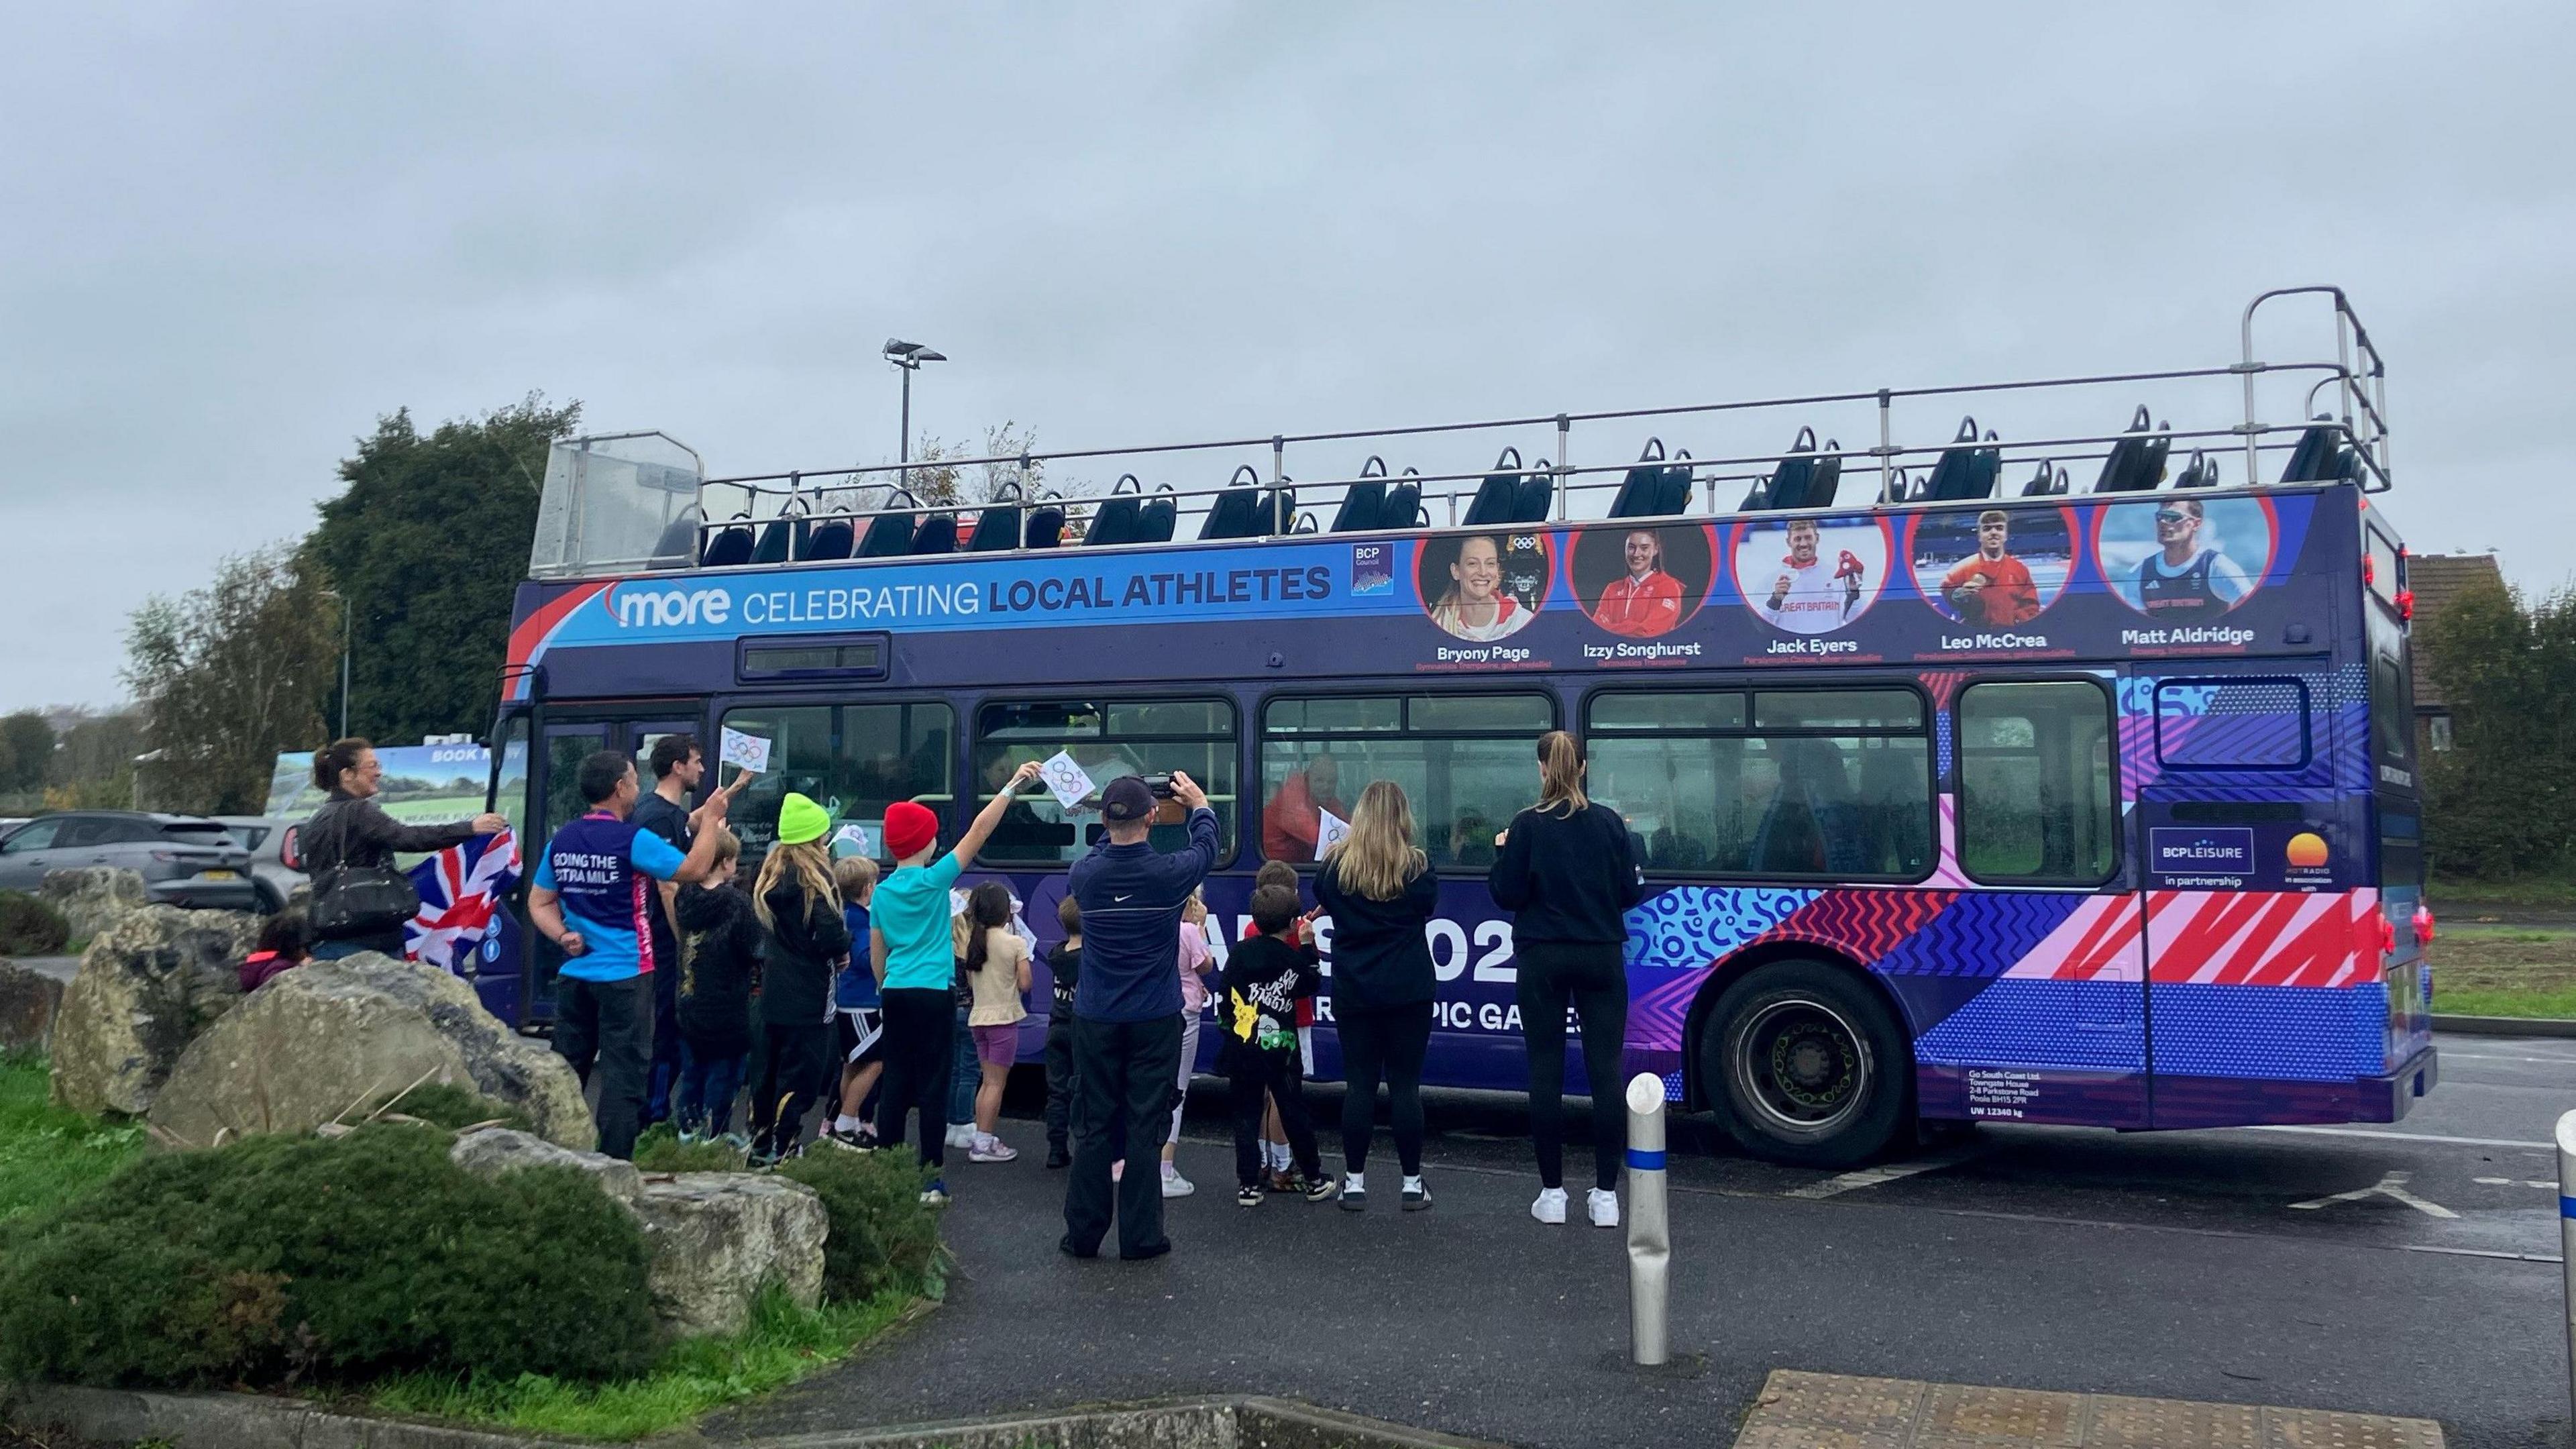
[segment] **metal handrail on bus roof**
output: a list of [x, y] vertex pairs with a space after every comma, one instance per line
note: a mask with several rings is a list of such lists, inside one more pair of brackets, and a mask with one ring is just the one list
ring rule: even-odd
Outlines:
[[[1312, 490], [1328, 501], [1367, 476], [1296, 480], [1285, 471], [1288, 446], [1554, 426], [1555, 462], [1403, 476], [1422, 489], [1420, 522], [1334, 534], [1353, 537], [1460, 526], [1461, 494], [1497, 471], [1545, 476], [1551, 481], [1551, 518], [1508, 525], [1577, 521], [1568, 514], [1575, 495], [1613, 486], [1640, 466], [1687, 467], [1691, 481], [1683, 512], [1652, 517], [1719, 517], [1746, 514], [1720, 497], [1725, 484], [1762, 481], [1789, 459], [1874, 459], [1881, 481], [1875, 503], [1749, 511], [1789, 515], [1930, 504], [1895, 496], [1907, 460], [1936, 458], [1972, 440], [1901, 444], [1894, 440], [1892, 412], [1895, 402], [2017, 392], [2242, 377], [2245, 419], [2225, 426], [2152, 429], [2165, 443], [2242, 438], [2246, 481], [2210, 487], [2214, 493], [2264, 488], [2261, 454], [2289, 450], [2310, 430], [2325, 429], [2351, 450], [2366, 493], [2391, 488], [2383, 358], [2340, 287], [2302, 286], [2267, 290], [2247, 305], [2240, 324], [2241, 361], [2227, 366], [1789, 396], [1742, 401], [1529, 416], [1471, 422], [1341, 430], [1118, 448], [1092, 448], [739, 475], [702, 481], [695, 561], [722, 529], [795, 522], [791, 503], [856, 488], [898, 486], [924, 467], [1016, 469], [1022, 486], [1040, 463], [1269, 447], [1271, 475], [1255, 487]], [[1569, 458], [1574, 424], [1706, 416], [1874, 402], [1881, 436], [1874, 446], [1575, 465]], [[2253, 320], [2267, 303], [2302, 295], [2331, 296], [2337, 339], [2336, 359], [2265, 364], [2254, 357]], [[2049, 465], [2100, 459], [2123, 439], [2142, 436], [2131, 431], [1973, 441], [2003, 464], [2040, 459]], [[2256, 379], [2268, 373], [2320, 373], [2306, 400], [2332, 385], [2340, 402], [2336, 416], [2303, 417], [2294, 423], [2266, 423], [2259, 414]], [[808, 510], [804, 518], [847, 520], [855, 531], [886, 515], [972, 516], [988, 506], [1085, 503], [1087, 497], [1042, 496], [969, 503]], [[1265, 511], [1270, 517], [1253, 539], [1318, 536], [1311, 513]], [[705, 516], [706, 489], [736, 489], [747, 501], [742, 515], [722, 519]], [[1170, 498], [1176, 507], [1222, 496], [1239, 484], [1186, 488], [1160, 487], [1148, 496]], [[1196, 542], [1178, 537], [1149, 543], [1069, 546], [1153, 549]], [[856, 564], [961, 555], [948, 553], [829, 560]], [[812, 563], [790, 550], [783, 561], [726, 566], [755, 569]], [[1446, 522], [1433, 522], [1434, 484], [1444, 489]], [[589, 564], [654, 567], [654, 560], [596, 560]], [[779, 500], [774, 511], [755, 517], [764, 498]], [[1007, 552], [1030, 551], [1023, 532]], [[1698, 507], [1702, 483], [1708, 485], [1705, 513]], [[1184, 517], [1204, 518], [1206, 509], [1193, 507]], [[2005, 495], [1970, 502], [2013, 501]]]

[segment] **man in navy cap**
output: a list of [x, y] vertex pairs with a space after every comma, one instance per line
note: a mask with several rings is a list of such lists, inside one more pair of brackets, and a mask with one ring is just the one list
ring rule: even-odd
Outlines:
[[1144, 779], [1130, 775], [1112, 780], [1101, 795], [1106, 838], [1069, 869], [1068, 892], [1080, 906], [1085, 958], [1075, 1003], [1076, 1146], [1065, 1206], [1067, 1231], [1059, 1247], [1077, 1258], [1095, 1257], [1112, 1219], [1111, 1142], [1113, 1120], [1124, 1119], [1126, 1164], [1115, 1201], [1120, 1257], [1132, 1260], [1161, 1256], [1172, 1246], [1163, 1231], [1159, 1154], [1170, 1119], [1183, 1035], [1178, 943], [1181, 909], [1220, 855], [1218, 824], [1202, 790], [1185, 773], [1173, 772], [1169, 792], [1186, 810], [1187, 846], [1166, 855], [1147, 843], [1159, 801]]

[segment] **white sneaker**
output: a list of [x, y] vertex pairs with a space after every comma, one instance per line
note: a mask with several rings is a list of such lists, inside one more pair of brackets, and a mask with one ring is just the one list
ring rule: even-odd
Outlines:
[[1542, 1224], [1561, 1225], [1567, 1221], [1568, 1193], [1561, 1188], [1544, 1188], [1531, 1205], [1530, 1212], [1533, 1218]]
[[1161, 1196], [1168, 1199], [1186, 1197], [1194, 1193], [1195, 1185], [1179, 1173], [1176, 1168], [1166, 1165], [1163, 1170], [1161, 1181]]
[[[1590, 1220], [1595, 1227], [1614, 1228], [1620, 1225], [1620, 1212], [1618, 1199], [1615, 1191], [1595, 1188], [1588, 1191], [1587, 1200]], [[1560, 1203], [1559, 1213], [1561, 1222], [1562, 1207]]]
[[975, 1130], [971, 1124], [950, 1124], [946, 1130], [945, 1145], [954, 1148], [973, 1148], [975, 1140]]
[[969, 1161], [977, 1163], [1005, 1163], [1015, 1160], [1019, 1154], [1013, 1149], [996, 1137], [977, 1134], [969, 1150]]

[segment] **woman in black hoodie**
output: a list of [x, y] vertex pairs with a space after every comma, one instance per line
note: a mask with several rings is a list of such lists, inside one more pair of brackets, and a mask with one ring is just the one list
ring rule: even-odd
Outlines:
[[[780, 839], [761, 864], [754, 905], [771, 936], [761, 993], [761, 1012], [768, 1051], [761, 1081], [753, 1100], [754, 1160], [763, 1164], [795, 1155], [803, 1118], [816, 1100], [834, 1048], [834, 979], [853, 947], [822, 833], [826, 818], [820, 808], [792, 793], [782, 802]], [[805, 827], [816, 833], [790, 842], [788, 834], [803, 836]]]
[[1352, 813], [1349, 833], [1328, 851], [1316, 878], [1316, 898], [1332, 922], [1332, 1014], [1344, 1058], [1346, 1087], [1342, 1125], [1347, 1173], [1339, 1196], [1345, 1211], [1365, 1208], [1364, 1166], [1374, 1128], [1377, 1085], [1382, 1074], [1389, 1085], [1394, 1133], [1402, 1172], [1401, 1202], [1407, 1212], [1432, 1205], [1420, 1175], [1424, 1128], [1419, 1089], [1432, 1022], [1436, 977], [1424, 927], [1438, 905], [1438, 881], [1416, 839], [1409, 803], [1396, 783], [1379, 779], [1368, 784]]
[[716, 842], [713, 872], [705, 885], [682, 885], [677, 898], [680, 949], [675, 997], [682, 1060], [673, 1110], [683, 1141], [721, 1137], [728, 1131], [750, 1049], [750, 1000], [755, 984], [764, 935], [749, 898], [733, 882], [739, 856], [739, 841], [727, 830]]
[[1588, 800], [1583, 789], [1585, 766], [1579, 742], [1565, 731], [1549, 731], [1537, 743], [1542, 793], [1536, 806], [1519, 812], [1496, 841], [1499, 852], [1487, 879], [1495, 904], [1515, 913], [1516, 994], [1528, 1058], [1533, 1139], [1543, 1187], [1531, 1214], [1542, 1223], [1563, 1224], [1568, 1200], [1562, 1184], [1563, 1102], [1566, 1026], [1569, 1003], [1578, 1016], [1591, 1095], [1596, 1184], [1588, 1195], [1589, 1218], [1598, 1227], [1618, 1226], [1617, 1173], [1626, 1142], [1621, 1075], [1629, 994], [1625, 971], [1625, 914], [1644, 894], [1629, 831], [1616, 811]]

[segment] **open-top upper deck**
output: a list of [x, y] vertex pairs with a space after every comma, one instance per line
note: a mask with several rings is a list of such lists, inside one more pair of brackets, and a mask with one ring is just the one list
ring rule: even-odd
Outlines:
[[[1062, 548], [1145, 549], [1310, 534], [1403, 534], [1637, 518], [1710, 519], [1859, 510], [1903, 515], [1931, 505], [2189, 489], [2204, 497], [2339, 480], [2375, 493], [2392, 483], [2383, 363], [2339, 287], [2297, 287], [2262, 294], [2244, 310], [2237, 361], [2199, 368], [1911, 388], [1415, 426], [941, 460], [946, 477], [967, 469], [976, 503], [928, 507], [907, 488], [927, 467], [892, 464], [709, 478], [697, 453], [657, 432], [572, 439], [553, 450], [531, 562], [531, 578], [549, 580], [840, 563], [867, 565]], [[2293, 296], [2327, 300], [2330, 324], [2310, 353], [2276, 362], [2256, 356], [2256, 322], [2268, 304]], [[1125, 469], [1105, 488], [1070, 476]]]

